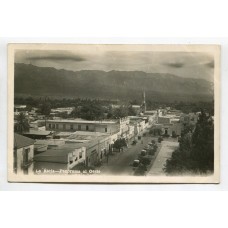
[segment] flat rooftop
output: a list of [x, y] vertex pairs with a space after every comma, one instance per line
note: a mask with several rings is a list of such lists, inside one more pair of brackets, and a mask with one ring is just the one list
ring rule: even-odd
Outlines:
[[39, 162], [47, 162], [64, 163], [64, 164], [68, 163], [68, 154], [73, 152], [75, 150], [73, 149], [78, 149], [82, 147], [84, 145], [81, 143], [75, 143], [71, 144], [66, 144], [59, 147], [53, 149], [49, 149], [45, 152], [38, 154], [34, 156], [34, 161]]
[[31, 130], [31, 128], [29, 132], [25, 132], [24, 135], [41, 135], [46, 136], [50, 134], [52, 132], [50, 131], [36, 130]]
[[93, 124], [115, 124], [118, 122], [113, 120], [107, 121], [109, 120], [95, 121], [90, 120], [76, 119], [59, 119], [57, 120], [48, 120], [45, 122], [52, 123], [50, 122], [57, 123], [55, 122], [64, 123], [78, 123]]
[[105, 133], [95, 132], [81, 131], [77, 131], [75, 132], [68, 137], [68, 139], [84, 140], [89, 140], [93, 139], [97, 137], [104, 136], [109, 136], [109, 134]]

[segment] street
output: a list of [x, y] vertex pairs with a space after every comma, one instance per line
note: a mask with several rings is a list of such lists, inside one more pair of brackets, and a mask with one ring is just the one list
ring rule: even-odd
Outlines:
[[[138, 158], [138, 153], [139, 155], [141, 151], [153, 138], [157, 142], [157, 138], [148, 136], [144, 136], [142, 139], [143, 145], [139, 139], [136, 145], [129, 145], [128, 148], [124, 148], [124, 151], [120, 152], [113, 152], [113, 155], [110, 155], [108, 161], [103, 162], [101, 167], [99, 167], [100, 175], [115, 175], [130, 176], [134, 175], [134, 171], [131, 165], [134, 160]], [[179, 144], [176, 139], [169, 138], [168, 140], [166, 137], [162, 143], [157, 143], [158, 148], [156, 153], [152, 160], [150, 165], [146, 168], [148, 168], [147, 176], [156, 175], [163, 175], [164, 173], [163, 168], [165, 163], [167, 159], [171, 157], [173, 151], [177, 148]]]
[[102, 166], [100, 167], [101, 175], [133, 175], [134, 173], [133, 168], [130, 164], [136, 159], [138, 158], [138, 154], [140, 153], [144, 146], [146, 146], [153, 139], [157, 140], [156, 138], [147, 136], [143, 136], [145, 137], [142, 137], [143, 145], [139, 139], [136, 145], [129, 145], [128, 148], [124, 148], [124, 152], [115, 152], [113, 153], [114, 155], [109, 156], [108, 164], [107, 162], [103, 162]]

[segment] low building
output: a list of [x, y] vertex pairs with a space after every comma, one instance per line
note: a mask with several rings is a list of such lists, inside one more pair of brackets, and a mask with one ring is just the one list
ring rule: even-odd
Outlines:
[[14, 154], [13, 152], [14, 163], [13, 168], [14, 166], [14, 172], [18, 174], [29, 174], [33, 172], [33, 168], [34, 148], [34, 143], [35, 141], [31, 139], [16, 133], [14, 135]]
[[23, 133], [24, 136], [34, 139], [48, 139], [52, 138], [52, 133], [51, 131], [47, 131], [37, 130], [30, 129], [29, 132], [27, 132]]
[[159, 116], [158, 119], [158, 124], [170, 124], [171, 122], [171, 117], [165, 116]]
[[142, 117], [133, 117], [131, 118], [130, 119], [130, 123], [133, 127], [134, 125], [135, 130], [134, 131], [135, 133], [133, 134], [137, 135], [139, 134], [139, 135], [143, 133], [146, 128], [147, 125], [146, 124]]
[[34, 166], [35, 170], [41, 170], [42, 174], [46, 170], [53, 170], [57, 172], [58, 173], [62, 171], [64, 172], [65, 171], [70, 170], [80, 163], [85, 163], [86, 149], [82, 144], [78, 143], [79, 144], [75, 143], [74, 144], [64, 145], [56, 148], [50, 149], [43, 153], [37, 154], [34, 158]]
[[181, 132], [182, 128], [180, 123], [172, 123], [170, 124], [163, 124], [162, 128], [162, 132], [164, 135], [171, 136], [180, 136], [181, 134]]
[[74, 132], [77, 131], [84, 131], [99, 132], [112, 134], [120, 130], [120, 124], [116, 121], [112, 120], [96, 121], [92, 121], [80, 119], [63, 119], [59, 120], [47, 120], [46, 123], [46, 130], [53, 131], [57, 131], [55, 132], [62, 131]]
[[51, 112], [54, 113], [65, 113], [69, 115], [70, 114], [74, 111], [75, 107], [60, 107], [62, 108], [51, 109]]
[[100, 136], [102, 137], [98, 137], [90, 141], [86, 142], [83, 144], [86, 148], [86, 161], [85, 165], [88, 166], [95, 166], [105, 159], [108, 152], [112, 150], [113, 147], [111, 146], [114, 145], [110, 143], [110, 139], [109, 136], [107, 137]]
[[65, 138], [65, 142], [66, 144], [77, 143], [83, 143], [84, 147], [86, 147], [86, 156], [85, 165], [88, 166], [95, 166], [101, 161], [105, 159], [105, 155], [111, 150], [115, 141], [118, 137], [114, 134], [110, 135], [106, 133], [94, 132], [87, 132], [79, 131], [74, 133], [66, 139]]
[[35, 129], [39, 129], [41, 127], [45, 126], [45, 120], [34, 120], [36, 121], [32, 121], [29, 123], [30, 127], [31, 128]]
[[25, 105], [14, 105], [14, 111], [17, 112], [24, 111], [25, 110], [27, 106]]

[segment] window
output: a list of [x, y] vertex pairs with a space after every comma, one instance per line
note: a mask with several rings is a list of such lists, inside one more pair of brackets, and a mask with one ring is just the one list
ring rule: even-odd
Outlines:
[[55, 129], [55, 124], [54, 125], [53, 123], [52, 128]]
[[78, 125], [78, 130], [81, 130], [81, 125]]
[[56, 124], [56, 128], [57, 130], [59, 126], [57, 125], [59, 124]]
[[86, 126], [86, 130], [88, 131], [89, 130], [89, 126], [87, 124]]
[[79, 159], [83, 158], [82, 157], [82, 152], [80, 152], [79, 155]]
[[24, 150], [23, 157], [23, 163], [26, 164], [28, 163], [28, 158], [29, 156], [28, 155], [30, 151], [30, 148], [28, 148]]
[[29, 162], [29, 156], [30, 148], [28, 148], [24, 150], [23, 153], [23, 170], [24, 174], [28, 174]]
[[71, 130], [73, 130], [73, 124], [71, 124], [70, 127]]
[[107, 132], [107, 128], [105, 128], [105, 132]]
[[49, 128], [51, 129], [51, 124], [49, 124]]
[[73, 154], [72, 153], [68, 155], [69, 157], [69, 163], [72, 164], [73, 162]]
[[65, 130], [66, 129], [66, 125], [64, 123], [63, 125], [63, 129]]

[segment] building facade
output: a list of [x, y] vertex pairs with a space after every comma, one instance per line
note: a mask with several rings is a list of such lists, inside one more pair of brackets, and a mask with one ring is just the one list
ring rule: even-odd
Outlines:
[[70, 132], [81, 131], [87, 131], [96, 132], [107, 133], [112, 134], [120, 130], [120, 124], [116, 121], [90, 121], [78, 119], [71, 120], [69, 119], [62, 119], [58, 120], [47, 120], [46, 123], [46, 130], [59, 132], [60, 131], [66, 131]]
[[14, 172], [17, 174], [29, 174], [33, 173], [33, 169], [34, 147], [34, 143], [35, 141], [31, 139], [15, 133], [14, 136], [14, 151], [13, 155], [14, 159], [14, 163], [13, 168], [14, 166]]

